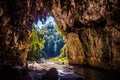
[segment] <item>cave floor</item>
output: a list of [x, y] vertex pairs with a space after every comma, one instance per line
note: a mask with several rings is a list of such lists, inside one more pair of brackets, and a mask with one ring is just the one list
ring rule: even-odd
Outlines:
[[30, 76], [33, 80], [37, 80], [42, 78], [42, 76], [44, 76], [49, 69], [54, 67], [55, 68], [57, 69], [59, 77], [63, 80], [76, 80], [78, 78], [82, 78], [79, 80], [83, 80], [81, 79], [85, 77], [81, 75], [74, 72], [74, 69], [73, 71], [72, 66], [65, 65], [61, 64], [57, 64], [53, 62], [48, 62], [38, 63], [34, 61], [28, 61], [28, 67], [30, 70], [29, 74]]

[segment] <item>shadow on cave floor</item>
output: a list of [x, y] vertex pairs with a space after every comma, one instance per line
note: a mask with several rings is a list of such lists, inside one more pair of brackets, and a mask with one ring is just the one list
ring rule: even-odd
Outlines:
[[[27, 64], [28, 62], [28, 67], [30, 70], [29, 75], [33, 78], [37, 78], [35, 77], [40, 78], [42, 78], [51, 68], [55, 68], [57, 70], [58, 74], [58, 75], [61, 79], [62, 80], [120, 80], [120, 75], [119, 77], [120, 72], [116, 72], [106, 71], [101, 69], [95, 68], [88, 66], [72, 65], [65, 65], [59, 64], [52, 62], [47, 61], [43, 63], [38, 63], [34, 61], [28, 61]], [[52, 76], [54, 75], [49, 75]]]
[[49, 72], [50, 71], [50, 75], [49, 73], [49, 75], [47, 75], [48, 77], [51, 76], [55, 77], [54, 72], [55, 74], [55, 71], [52, 71], [49, 70], [53, 69], [52, 68], [56, 69], [56, 72], [57, 72], [59, 77], [57, 78], [60, 78], [56, 80], [83, 80], [86, 78], [82, 75], [78, 74], [75, 72], [74, 73], [73, 66], [60, 64], [52, 62], [47, 61], [42, 63], [40, 63], [33, 61], [27, 61], [28, 65], [28, 67], [31, 71], [30, 70], [29, 74], [31, 77], [32, 78], [36, 80], [35, 78], [39, 78], [40, 79], [46, 77], [47, 72], [48, 74]]

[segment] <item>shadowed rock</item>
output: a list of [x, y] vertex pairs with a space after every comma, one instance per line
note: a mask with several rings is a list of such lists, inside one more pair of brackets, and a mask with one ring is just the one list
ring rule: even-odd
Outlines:
[[28, 73], [27, 69], [24, 68], [19, 66], [15, 67], [10, 66], [12, 65], [7, 64], [3, 64], [1, 65], [0, 66], [0, 80], [31, 80], [28, 74]]
[[58, 78], [58, 73], [56, 68], [52, 68], [50, 69], [49, 70], [48, 72], [47, 70], [45, 77], [44, 75], [44, 80], [57, 80]]

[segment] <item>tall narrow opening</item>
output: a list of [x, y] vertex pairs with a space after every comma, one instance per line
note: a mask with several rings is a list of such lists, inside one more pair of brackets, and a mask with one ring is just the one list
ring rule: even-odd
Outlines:
[[46, 60], [51, 62], [66, 63], [68, 62], [66, 56], [67, 50], [66, 46], [66, 42], [65, 37], [63, 32], [59, 27], [55, 21], [54, 17], [50, 16], [47, 16], [46, 19], [47, 20], [41, 19], [38, 18], [37, 22], [34, 22], [32, 28], [33, 28], [32, 30], [32, 34], [30, 43], [30, 47], [31, 45], [30, 50], [28, 56], [28, 60], [42, 61]]

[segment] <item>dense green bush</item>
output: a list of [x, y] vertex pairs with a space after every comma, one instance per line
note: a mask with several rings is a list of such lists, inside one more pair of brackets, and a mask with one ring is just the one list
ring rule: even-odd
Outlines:
[[54, 24], [50, 23], [46, 25], [40, 29], [38, 27], [36, 28], [34, 24], [33, 27], [31, 39], [30, 43], [31, 47], [28, 55], [28, 59], [31, 60], [40, 60], [40, 58], [47, 58], [47, 59], [52, 57], [56, 57], [56, 56], [60, 55], [60, 53], [62, 54], [61, 57], [65, 57], [66, 51], [65, 52], [66, 47], [65, 46], [65, 42], [62, 30], [57, 27], [59, 26], [55, 25], [52, 25]]

